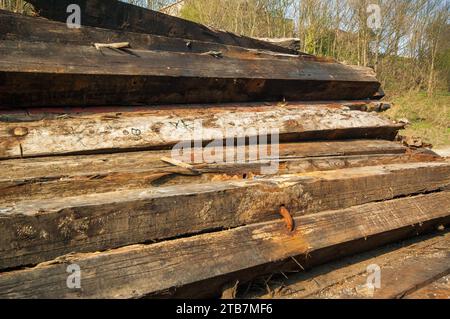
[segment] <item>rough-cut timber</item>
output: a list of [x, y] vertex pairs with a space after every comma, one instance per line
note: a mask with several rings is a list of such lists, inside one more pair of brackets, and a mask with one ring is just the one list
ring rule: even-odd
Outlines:
[[[430, 221], [440, 222], [444, 219], [448, 220], [450, 213], [450, 197], [448, 192], [437, 193], [353, 207], [345, 210], [327, 212], [295, 218], [296, 228], [294, 232], [288, 232], [283, 222], [271, 222], [240, 227], [235, 229], [154, 244], [125, 247], [103, 253], [79, 254], [62, 257], [34, 268], [3, 273], [0, 277], [0, 298], [132, 298], [140, 297], [196, 282], [239, 271], [295, 256], [308, 254], [314, 251], [382, 233], [386, 233]], [[78, 264], [82, 271], [82, 290], [67, 289], [67, 265]]]
[[[308, 297], [313, 298], [365, 298], [388, 299], [399, 299], [432, 282], [444, 276], [450, 274], [450, 243], [448, 234], [444, 239], [428, 246], [423, 247], [406, 258], [397, 258], [381, 266], [382, 285], [380, 289], [370, 289], [366, 286], [368, 273], [350, 278], [345, 281], [322, 290], [318, 293]], [[450, 296], [450, 291], [447, 295]]]
[[6, 107], [113, 105], [189, 103], [205, 103], [297, 100], [302, 101], [325, 100], [354, 100], [371, 98], [378, 90], [380, 86], [372, 69], [331, 62], [320, 62], [299, 58], [295, 60], [275, 57], [268, 59], [263, 58], [243, 59], [231, 56], [218, 57], [208, 53], [188, 53], [126, 49], [122, 50], [104, 49], [97, 50], [94, 46], [68, 46], [64, 44], [44, 42], [2, 41], [0, 45], [0, 106]]
[[[317, 299], [360, 298], [392, 299], [397, 298], [450, 298], [449, 286], [442, 277], [450, 272], [450, 231], [436, 232], [431, 235], [418, 237], [377, 249], [319, 266], [302, 273], [290, 275], [288, 279], [276, 280], [268, 284], [271, 293], [267, 293], [267, 287], [238, 297], [249, 298], [281, 298], [298, 299], [313, 298]], [[378, 265], [381, 272], [381, 287], [372, 290], [367, 285], [368, 274], [373, 274], [374, 268], [368, 270], [368, 265]]]
[[[118, 298], [211, 296], [232, 283], [250, 281], [258, 276], [300, 268], [305, 271], [312, 267], [437, 229], [442, 232], [450, 222], [450, 162], [431, 151], [394, 142], [404, 125], [377, 115], [391, 107], [380, 100], [384, 95], [373, 68], [353, 66], [256, 39], [239, 36], [114, 0], [29, 0], [35, 6], [35, 18], [0, 11], [0, 298]], [[383, 263], [383, 280], [394, 284], [375, 294], [379, 298], [429, 295], [448, 288], [449, 258], [447, 239], [423, 245], [412, 259], [407, 253], [397, 254]], [[310, 296], [367, 297], [367, 290], [360, 289], [366, 278], [350, 266], [337, 274], [319, 273], [330, 280], [319, 291], [310, 285], [301, 292]], [[68, 289], [69, 265], [78, 265], [81, 271], [81, 289]], [[72, 29], [66, 23], [72, 5], [80, 5], [82, 28]]]
[[[20, 199], [52, 198], [57, 194], [61, 196], [74, 196], [92, 193], [109, 192], [122, 189], [144, 188], [150, 185], [157, 186], [167, 186], [179, 184], [204, 183], [214, 181], [251, 179], [264, 173], [263, 168], [268, 166], [272, 160], [278, 167], [277, 174], [288, 174], [332, 170], [346, 168], [410, 162], [443, 161], [435, 155], [411, 152], [397, 143], [380, 140], [350, 140], [352, 141], [308, 142], [279, 145], [279, 158], [261, 154], [254, 160], [250, 160], [240, 163], [206, 163], [192, 164], [193, 170], [178, 167], [161, 160], [171, 156], [170, 151], [153, 151], [81, 156], [63, 156], [0, 161], [0, 202], [22, 200]], [[248, 148], [239, 147], [232, 150], [236, 153], [243, 152], [248, 160]]]
[[126, 31], [159, 35], [163, 36], [218, 43], [244, 47], [254, 49], [260, 49], [283, 53], [296, 54], [297, 51], [281, 47], [270, 43], [224, 31], [215, 30], [206, 26], [151, 10], [114, 0], [29, 0], [28, 2], [33, 4], [38, 14], [44, 17], [57, 21], [66, 22], [69, 15], [66, 10], [70, 4], [78, 4], [81, 9], [81, 24], [85, 26], [89, 26]]
[[[211, 51], [216, 51], [228, 56], [232, 56], [244, 59], [265, 58], [273, 58], [298, 59], [299, 55], [293, 55], [268, 51], [247, 49], [241, 47], [216, 43], [168, 37], [151, 34], [136, 33], [91, 27], [84, 27], [81, 29], [68, 29], [66, 23], [53, 21], [42, 18], [31, 17], [0, 10], [0, 40], [38, 42], [54, 42], [71, 45], [83, 45], [92, 46], [96, 43], [129, 43], [131, 48], [136, 49], [163, 51], [169, 51], [191, 53], [203, 53]], [[306, 55], [304, 59], [316, 60], [320, 61], [324, 59]]]
[[[403, 298], [408, 299], [439, 299], [446, 300], [450, 299], [450, 275], [441, 278], [403, 297]], [[447, 243], [447, 248], [450, 244], [450, 243]], [[450, 261], [447, 263], [450, 264]]]
[[[13, 109], [0, 107], [0, 122], [29, 122], [37, 120], [53, 119], [83, 115], [87, 115], [109, 113], [117, 114], [139, 112], [147, 112], [153, 107], [148, 105], [135, 105], [131, 106], [102, 106], [58, 107], [40, 107]], [[327, 106], [331, 108], [342, 108], [347, 110], [382, 113], [388, 110], [393, 106], [388, 102], [382, 102], [374, 100], [356, 100], [352, 101], [334, 101], [288, 102], [267, 102], [212, 104], [188, 104], [183, 106], [179, 105], [162, 105], [155, 108], [160, 110], [169, 109], [180, 109], [187, 108], [192, 109], [199, 108], [203, 109], [223, 107], [247, 107], [270, 106], [276, 107], [285, 106]]]
[[168, 107], [142, 112], [137, 112], [79, 115], [75, 114], [37, 121], [25, 122], [0, 122], [0, 158], [8, 158], [68, 154], [83, 154], [87, 153], [132, 150], [155, 149], [172, 146], [178, 143], [201, 139], [205, 143], [216, 140], [233, 139], [239, 137], [251, 137], [273, 133], [279, 133], [279, 141], [284, 142], [306, 140], [325, 140], [371, 138], [392, 140], [403, 126], [372, 113], [350, 110], [341, 104], [310, 105], [299, 103], [272, 105], [256, 104], [250, 105], [186, 106], [182, 108]]
[[[52, 199], [26, 200], [26, 196], [19, 202], [2, 203], [0, 207], [0, 231], [3, 239], [0, 243], [0, 268], [8, 268], [37, 263], [71, 252], [82, 252], [99, 251], [132, 244], [164, 239], [216, 229], [225, 229], [279, 218], [279, 209], [283, 205], [295, 216], [342, 208], [414, 194], [437, 191], [450, 185], [450, 163], [411, 163], [349, 169], [272, 177], [252, 180], [237, 180], [200, 184], [138, 189], [73, 197], [62, 197], [56, 189]], [[445, 206], [446, 200], [434, 204]]]

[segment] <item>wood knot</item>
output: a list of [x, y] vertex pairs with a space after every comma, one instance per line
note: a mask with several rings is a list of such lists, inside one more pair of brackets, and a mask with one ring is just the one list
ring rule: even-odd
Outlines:
[[17, 127], [12, 130], [12, 135], [18, 137], [22, 137], [28, 135], [29, 131], [28, 128], [24, 127]]

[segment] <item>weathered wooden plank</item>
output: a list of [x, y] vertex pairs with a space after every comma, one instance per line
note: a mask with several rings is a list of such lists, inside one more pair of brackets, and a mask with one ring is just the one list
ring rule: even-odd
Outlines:
[[[396, 245], [408, 239], [416, 239], [420, 236], [436, 232], [436, 229], [443, 225], [450, 225], [450, 217], [446, 217], [437, 219], [411, 226], [405, 227], [395, 230], [328, 247], [302, 255], [280, 261], [251, 268], [241, 271], [227, 274], [211, 279], [201, 281], [181, 287], [166, 290], [159, 293], [153, 294], [148, 297], [155, 298], [220, 298], [225, 290], [229, 287], [231, 283], [235, 284], [239, 280], [238, 299], [245, 293], [244, 299], [249, 298], [246, 292], [255, 291], [258, 287], [266, 293], [270, 292], [270, 284], [272, 280], [276, 282], [288, 278], [293, 274], [298, 274], [304, 271], [312, 271], [322, 269], [321, 266], [334, 261], [342, 261], [344, 266], [347, 257], [365, 253], [369, 254], [380, 247]], [[203, 288], [208, 286], [208, 291]], [[278, 288], [275, 292], [280, 291]]]
[[219, 43], [255, 49], [261, 49], [284, 53], [296, 54], [296, 51], [288, 49], [266, 42], [251, 38], [213, 29], [206, 26], [151, 10], [114, 0], [30, 0], [29, 2], [34, 5], [36, 11], [42, 16], [54, 20], [66, 23], [68, 16], [67, 9], [70, 4], [79, 4], [81, 11], [81, 24], [85, 26], [89, 26], [142, 33], [152, 34], [171, 37]]
[[398, 143], [380, 140], [357, 140], [353, 141], [308, 142], [279, 145], [279, 158], [258, 153], [254, 160], [249, 159], [248, 148], [243, 147], [233, 148], [233, 153], [244, 153], [247, 161], [240, 163], [208, 163], [204, 161], [192, 165], [196, 172], [175, 166], [162, 160], [171, 157], [171, 151], [150, 151], [99, 155], [35, 158], [0, 161], [0, 202], [51, 198], [55, 196], [74, 196], [92, 193], [98, 193], [152, 186], [165, 186], [181, 184], [202, 183], [222, 180], [251, 179], [263, 174], [266, 166], [271, 162], [278, 166], [277, 174], [288, 174], [330, 170], [346, 168], [398, 163], [437, 161], [443, 160], [433, 155], [406, 153], [406, 148]]
[[[210, 51], [216, 51], [221, 53], [226, 56], [238, 57], [242, 59], [267, 58], [275, 58], [298, 59], [300, 55], [294, 55], [261, 50], [246, 49], [242, 47], [211, 42], [206, 42], [149, 34], [112, 30], [93, 27], [84, 27], [80, 29], [69, 29], [65, 23], [48, 20], [44, 18], [35, 17], [31, 17], [13, 13], [8, 11], [0, 10], [0, 29], [2, 32], [0, 35], [0, 40], [38, 42], [53, 42], [72, 45], [83, 45], [92, 46], [96, 43], [129, 43], [131, 48], [136, 49], [163, 51], [169, 51], [191, 53], [204, 53]], [[302, 55], [308, 59], [322, 61], [323, 59], [308, 55]]]
[[299, 100], [305, 101], [320, 100], [357, 100], [370, 98], [376, 93], [380, 86], [372, 69], [329, 62], [308, 61], [303, 59], [268, 59], [262, 58], [246, 59], [225, 56], [218, 58], [206, 53], [188, 53], [128, 49], [122, 50], [103, 49], [99, 50], [92, 46], [69, 46], [64, 44], [39, 42], [1, 41], [0, 46], [0, 105], [13, 107], [52, 106], [120, 105], [141, 104], [198, 103], [212, 103], [231, 102]]
[[[448, 275], [439, 279], [434, 282], [411, 293], [403, 297], [406, 299], [446, 299], [446, 300], [450, 299], [450, 275]], [[447, 243], [447, 248], [450, 244], [450, 243]]]
[[[205, 54], [147, 50], [135, 50], [131, 48], [127, 50], [98, 50], [92, 45], [88, 46], [84, 45], [68, 46], [64, 44], [45, 42], [11, 41], [2, 41], [0, 48], [2, 55], [1, 64], [3, 71], [16, 72], [36, 72], [61, 74], [65, 73], [72, 74], [110, 75], [186, 77], [217, 78], [247, 79], [329, 81], [340, 82], [362, 82], [368, 87], [372, 82], [378, 89], [379, 83], [372, 68], [352, 66], [334, 62], [323, 62], [300, 58], [261, 58], [245, 59], [224, 55], [220, 58]], [[21, 58], [22, 64], [12, 58]], [[364, 96], [360, 99], [372, 97]]]
[[206, 142], [216, 140], [233, 139], [237, 137], [264, 135], [271, 132], [278, 133], [281, 142], [308, 140], [372, 138], [379, 139], [394, 139], [403, 124], [397, 124], [376, 114], [350, 110], [342, 105], [310, 105], [293, 103], [288, 105], [280, 106], [255, 105], [251, 107], [239, 105], [222, 105], [211, 107], [196, 106], [179, 108], [170, 107], [142, 112], [80, 115], [73, 115], [40, 121], [0, 123], [0, 158], [7, 158], [67, 154], [83, 154], [95, 152], [153, 149], [170, 147], [180, 142], [199, 140]]
[[[47, 119], [58, 119], [64, 117], [70, 117], [84, 115], [115, 113], [120, 113], [147, 112], [152, 109], [152, 106], [146, 105], [134, 105], [132, 106], [99, 106], [61, 107], [39, 107], [12, 109], [0, 106], [0, 122], [28, 122]], [[183, 106], [179, 105], [162, 105], [157, 107], [157, 109], [181, 109], [186, 108], [193, 109], [198, 108], [202, 109], [230, 107], [252, 107], [271, 106], [275, 108], [291, 105], [298, 106], [326, 106], [330, 108], [340, 108], [348, 110], [379, 113], [387, 111], [391, 108], [391, 103], [372, 100], [355, 100], [351, 101], [316, 101], [304, 102], [298, 101], [289, 103], [273, 102], [225, 103], [227, 104], [187, 104]]]
[[[446, 248], [450, 243], [450, 233], [446, 232], [412, 239], [329, 263], [297, 274], [290, 274], [288, 279], [278, 279], [267, 284], [272, 293], [267, 293], [266, 286], [260, 291], [256, 290], [238, 297], [249, 298], [279, 298], [298, 299], [313, 298], [317, 299], [328, 298], [383, 298], [388, 299], [404, 297], [421, 297], [428, 294], [413, 290], [425, 286], [436, 277], [441, 277], [443, 273], [450, 271], [450, 252]], [[367, 286], [367, 279], [369, 274], [373, 274], [374, 268], [367, 268], [371, 265], [378, 265], [380, 272], [380, 287], [373, 290]], [[436, 284], [436, 292], [444, 292]], [[434, 287], [430, 287], [430, 293]]]
[[[154, 293], [250, 268], [295, 256], [307, 254], [324, 248], [430, 221], [448, 217], [450, 213], [450, 197], [448, 192], [437, 193], [393, 200], [388, 202], [368, 204], [339, 211], [332, 211], [294, 218], [297, 226], [294, 232], [288, 232], [283, 222], [272, 222], [241, 227], [235, 229], [148, 245], [137, 245], [101, 253], [69, 255], [34, 268], [3, 273], [0, 277], [0, 298], [132, 298], [141, 297]], [[67, 267], [73, 264], [79, 265], [81, 272], [81, 289], [68, 289], [67, 284]]]
[[42, 262], [70, 252], [82, 252], [99, 251], [132, 244], [164, 239], [216, 229], [225, 229], [279, 218], [280, 206], [285, 206], [294, 216], [316, 213], [326, 210], [339, 209], [370, 202], [443, 189], [450, 184], [450, 163], [410, 163], [348, 169], [264, 178], [251, 180], [235, 180], [202, 184], [180, 185], [157, 188], [152, 187], [73, 197], [61, 197], [56, 189], [52, 199], [2, 203], [0, 210], [0, 233], [2, 237], [0, 244], [0, 269]]
[[402, 259], [398, 258], [380, 266], [381, 274], [381, 287], [378, 289], [370, 289], [367, 284], [368, 271], [348, 279], [340, 283], [322, 290], [318, 293], [308, 297], [313, 298], [333, 298], [396, 299], [402, 298], [407, 295], [445, 275], [450, 274], [450, 259], [449, 242], [447, 237], [447, 240], [418, 251]]

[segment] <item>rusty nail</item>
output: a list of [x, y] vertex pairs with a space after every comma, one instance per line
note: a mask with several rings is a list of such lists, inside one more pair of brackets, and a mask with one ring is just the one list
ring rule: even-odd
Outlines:
[[295, 227], [295, 224], [293, 219], [290, 213], [286, 208], [285, 206], [281, 206], [280, 209], [280, 214], [283, 218], [289, 231], [291, 232], [294, 231]]

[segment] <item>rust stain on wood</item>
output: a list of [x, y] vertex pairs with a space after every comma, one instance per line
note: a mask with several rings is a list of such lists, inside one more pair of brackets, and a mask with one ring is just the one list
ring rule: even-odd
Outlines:
[[286, 224], [287, 228], [290, 232], [294, 231], [295, 227], [295, 222], [290, 213], [284, 205], [280, 207], [280, 214], [283, 218]]

